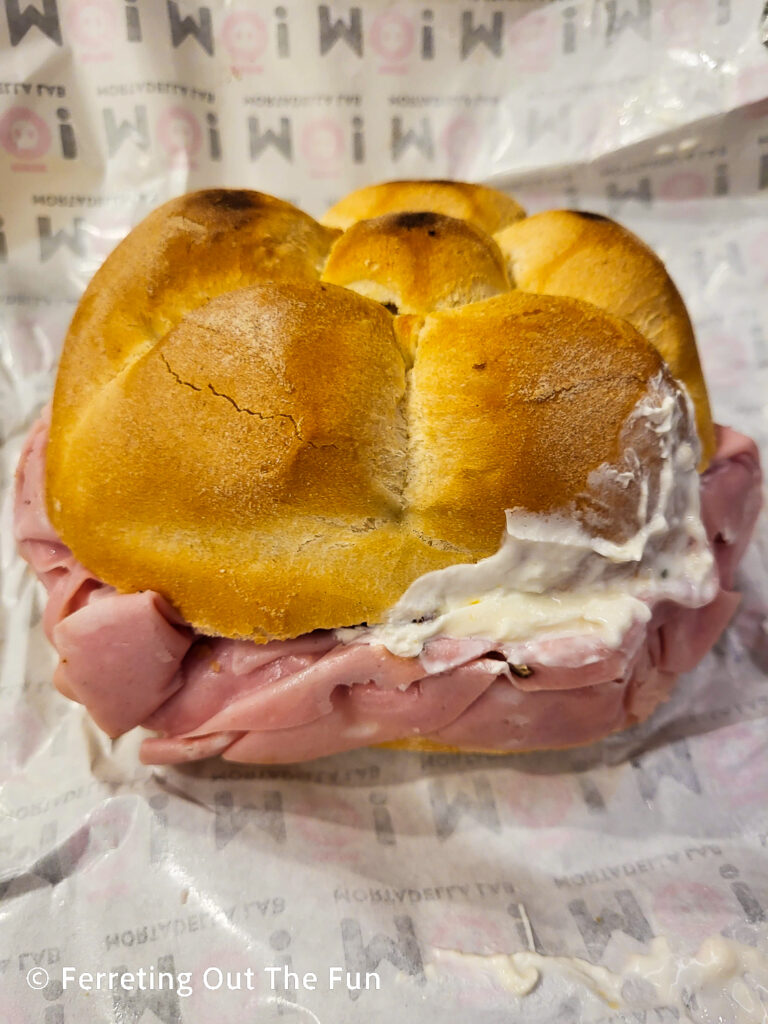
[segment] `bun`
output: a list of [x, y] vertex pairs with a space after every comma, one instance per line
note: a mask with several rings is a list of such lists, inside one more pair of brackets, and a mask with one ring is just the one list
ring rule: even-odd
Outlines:
[[434, 310], [462, 306], [508, 291], [511, 287], [504, 257], [493, 239], [471, 223], [433, 212], [389, 213], [351, 225], [334, 246], [323, 273], [323, 279], [346, 287], [386, 305], [390, 312], [404, 314], [424, 314]]
[[[594, 469], [620, 460], [627, 418], [659, 373], [675, 388], [659, 352], [630, 323], [577, 298], [521, 291], [531, 237], [513, 234], [521, 208], [502, 194], [477, 186], [439, 183], [395, 183], [359, 191], [333, 208], [323, 226], [288, 204], [254, 192], [211, 190], [176, 199], [149, 215], [103, 264], [83, 298], [67, 338], [55, 391], [46, 483], [49, 516], [63, 541], [90, 571], [122, 591], [160, 591], [199, 632], [261, 641], [381, 619], [414, 579], [431, 570], [484, 557], [498, 549], [506, 508], [572, 512], [594, 533], [619, 537], [631, 529], [635, 511], [611, 497], [608, 517], [594, 514], [606, 494], [585, 503]], [[417, 201], [428, 216], [397, 213]], [[361, 212], [375, 218], [338, 233]], [[503, 254], [507, 255], [518, 289], [514, 291]]]
[[254, 191], [217, 189], [192, 193], [170, 201], [152, 212], [115, 248], [89, 284], [76, 311], [63, 348], [55, 397], [56, 413], [52, 427], [53, 450], [66, 450], [70, 435], [94, 396], [192, 311], [214, 297], [262, 280], [316, 280], [337, 232], [323, 227], [289, 203]]
[[495, 236], [509, 263], [510, 274], [517, 288], [541, 294], [566, 296], [590, 302], [615, 316], [625, 319], [656, 347], [676, 378], [685, 384], [696, 410], [697, 428], [702, 447], [700, 471], [705, 469], [717, 446], [707, 393], [690, 320], [681, 297], [659, 257], [630, 231], [608, 218], [578, 211], [556, 210], [539, 213], [509, 226]]
[[365, 187], [350, 193], [328, 210], [320, 221], [327, 226], [346, 230], [359, 221], [373, 218], [389, 213], [429, 211], [464, 221], [491, 235], [525, 216], [525, 211], [514, 199], [496, 190], [484, 186], [454, 181], [428, 180], [386, 182]]

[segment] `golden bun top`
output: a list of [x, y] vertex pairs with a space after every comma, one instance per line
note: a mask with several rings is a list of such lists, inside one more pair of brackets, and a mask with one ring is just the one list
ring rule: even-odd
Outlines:
[[713, 423], [692, 326], [682, 299], [661, 261], [649, 247], [620, 224], [600, 215], [575, 211], [556, 210], [539, 213], [511, 225], [497, 234], [496, 240], [509, 262], [510, 273], [516, 287], [525, 291], [581, 299], [627, 321], [656, 347], [676, 378], [685, 384], [695, 408], [697, 428], [702, 446], [701, 470], [705, 469], [716, 448]]
[[596, 514], [606, 496], [590, 495], [588, 479], [601, 464], [620, 462], [626, 421], [657, 375], [683, 380], [693, 398], [705, 455], [712, 449], [711, 420], [693, 338], [683, 304], [659, 260], [636, 237], [612, 222], [562, 210], [527, 218], [513, 199], [481, 186], [442, 182], [403, 182], [365, 188], [337, 203], [320, 224], [288, 203], [248, 190], [207, 190], [174, 199], [149, 215], [108, 257], [84, 294], [65, 343], [55, 392], [47, 466], [47, 502], [53, 525], [84, 566], [119, 590], [157, 589], [201, 632], [262, 640], [379, 620], [416, 578], [431, 570], [492, 555], [499, 545], [506, 508], [569, 512], [595, 534], [624, 538], [635, 528], [636, 509], [612, 497], [608, 514]]
[[320, 221], [326, 226], [346, 230], [356, 223], [386, 214], [429, 211], [467, 222], [491, 236], [513, 222], [525, 217], [525, 211], [515, 200], [501, 192], [485, 186], [454, 181], [434, 180], [381, 182], [349, 193], [325, 213]]
[[490, 236], [469, 222], [434, 212], [391, 213], [358, 222], [349, 227], [333, 247], [323, 273], [324, 280], [346, 287], [386, 305], [390, 312], [404, 314], [425, 314], [437, 309], [460, 307], [511, 290], [505, 259], [500, 249]]

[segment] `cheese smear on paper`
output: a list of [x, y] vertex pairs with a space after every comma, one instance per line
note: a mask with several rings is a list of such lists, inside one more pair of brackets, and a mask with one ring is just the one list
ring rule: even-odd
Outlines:
[[[485, 955], [435, 948], [429, 974], [433, 980], [439, 977], [441, 964], [455, 974], [457, 969], [466, 968], [489, 975], [495, 982], [514, 996], [523, 997], [532, 992], [543, 976], [555, 975], [573, 980], [587, 988], [592, 995], [614, 1009], [644, 1010], [662, 1006], [677, 1009], [680, 1021], [726, 1021], [730, 1024], [764, 1024], [768, 1019], [768, 955], [759, 949], [727, 939], [720, 935], [712, 935], [705, 939], [693, 956], [675, 955], [666, 937], [657, 937], [650, 943], [650, 953], [630, 956], [618, 973], [583, 959], [565, 956], [547, 956], [531, 951]], [[690, 1015], [693, 996], [700, 1011], [696, 1016]], [[637, 992], [648, 992], [641, 998]]]

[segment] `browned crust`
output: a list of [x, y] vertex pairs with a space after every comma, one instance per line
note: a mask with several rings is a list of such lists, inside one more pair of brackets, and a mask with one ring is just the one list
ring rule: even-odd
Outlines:
[[656, 347], [670, 368], [674, 377], [684, 383], [694, 404], [698, 431], [703, 448], [699, 471], [706, 469], [716, 447], [712, 417], [691, 323], [680, 295], [662, 262], [654, 252], [630, 231], [608, 218], [576, 211], [557, 210], [542, 212], [512, 224], [496, 235], [496, 239], [509, 261], [511, 275], [517, 288], [533, 293], [566, 296], [591, 302], [615, 316], [625, 319]]
[[77, 308], [63, 348], [54, 396], [48, 483], [54, 493], [58, 487], [56, 469], [75, 424], [99, 392], [134, 359], [150, 349], [189, 312], [211, 298], [264, 279], [316, 280], [337, 232], [326, 229], [292, 205], [262, 193], [246, 190], [211, 189], [189, 194], [170, 201], [153, 211], [118, 245], [92, 279]]
[[348, 194], [326, 212], [321, 222], [328, 226], [345, 230], [359, 221], [377, 217], [384, 214], [419, 211], [430, 211], [466, 221], [488, 234], [493, 234], [509, 224], [525, 216], [525, 211], [514, 199], [496, 190], [480, 185], [456, 181], [434, 180], [401, 180], [370, 185]]
[[459, 307], [508, 291], [510, 287], [504, 257], [492, 238], [469, 222], [429, 211], [414, 213], [390, 213], [356, 223], [347, 229], [334, 245], [323, 273], [323, 279], [352, 289], [385, 304], [394, 312], [405, 314], [421, 314], [437, 309]]
[[497, 551], [503, 523], [498, 510], [520, 508], [533, 512], [572, 511], [578, 498], [588, 490], [588, 477], [598, 466], [620, 460], [622, 426], [663, 365], [657, 351], [624, 321], [608, 317], [595, 307], [573, 300], [512, 292], [459, 310], [430, 313], [420, 333], [409, 406], [412, 464], [406, 495], [410, 523], [421, 533], [486, 556]]

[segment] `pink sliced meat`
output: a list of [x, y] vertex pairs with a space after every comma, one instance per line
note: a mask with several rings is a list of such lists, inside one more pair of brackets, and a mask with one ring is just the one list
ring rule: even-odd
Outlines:
[[34, 549], [28, 546], [47, 541], [50, 546], [68, 551], [60, 541], [47, 516], [45, 504], [45, 455], [49, 434], [51, 409], [49, 404], [44, 409], [27, 436], [20, 457], [16, 473], [16, 483], [14, 513], [15, 534], [19, 550], [40, 576], [45, 569], [45, 553], [41, 550], [35, 562], [28, 556]]
[[45, 511], [44, 477], [49, 418], [46, 411], [27, 437], [17, 473], [15, 519], [18, 547], [49, 591], [44, 625], [61, 658], [54, 680], [61, 692], [85, 705], [96, 722], [113, 737], [142, 724], [162, 735], [144, 740], [141, 757], [147, 763], [178, 763], [218, 755], [230, 760], [270, 763], [300, 761], [403, 737], [423, 737], [457, 747], [511, 751], [587, 743], [646, 718], [668, 696], [677, 674], [691, 669], [716, 642], [740, 600], [731, 590], [735, 568], [746, 548], [759, 511], [761, 475], [755, 443], [729, 428], [717, 428], [718, 451], [701, 482], [702, 518], [715, 554], [721, 587], [713, 602], [694, 610], [664, 600], [653, 608], [649, 623], [632, 625], [616, 650], [588, 638], [558, 638], [538, 647], [538, 660], [526, 660], [531, 676], [516, 675], [504, 645], [479, 638], [435, 637], [416, 658], [402, 658], [368, 642], [339, 643], [333, 632], [321, 631], [289, 640], [263, 644], [197, 635], [162, 596], [150, 591], [121, 595], [80, 565], [52, 528]]
[[700, 609], [681, 608], [668, 601], [660, 605], [658, 619], [662, 644], [660, 663], [666, 671], [676, 674], [687, 672], [694, 668], [711, 648], [714, 642], [721, 634], [736, 611], [740, 598], [737, 593], [721, 589], [712, 602]]
[[567, 691], [567, 697], [560, 691], [523, 692], [499, 678], [463, 715], [433, 732], [431, 738], [452, 746], [462, 746], [478, 750], [521, 751], [536, 748], [558, 748], [586, 743], [621, 727], [625, 717], [623, 701], [626, 685], [621, 681], [611, 681]]
[[113, 594], [87, 604], [60, 621], [53, 629], [53, 641], [61, 659], [57, 672], [63, 688], [69, 690], [79, 702], [86, 705], [97, 724], [110, 736], [117, 736], [143, 721], [160, 705], [170, 698], [183, 683], [178, 669], [193, 640], [191, 634], [172, 625], [163, 613], [163, 599], [149, 591], [130, 594]]
[[760, 465], [758, 451], [754, 441], [726, 427], [716, 426], [718, 447], [715, 459], [702, 478], [701, 509], [702, 520], [716, 555], [722, 588], [729, 591], [733, 586], [735, 570], [745, 552], [760, 510], [762, 498]]
[[[314, 663], [314, 657], [288, 655], [276, 658], [247, 674], [238, 674], [227, 670], [226, 653], [219, 650], [227, 645], [226, 641], [218, 640], [210, 644], [197, 644], [180, 669], [182, 684], [174, 696], [159, 707], [144, 723], [148, 728], [164, 732], [171, 730], [190, 734], [205, 724], [209, 732], [214, 718], [224, 716], [226, 710], [248, 700], [249, 695], [264, 691], [268, 694], [281, 678], [290, 678]], [[215, 727], [222, 728], [222, 723], [218, 722]]]
[[332, 631], [318, 631], [292, 639], [269, 642], [265, 644], [243, 643], [225, 643], [220, 649], [223, 658], [227, 658], [231, 671], [236, 675], [244, 675], [279, 658], [290, 656], [294, 657], [321, 656], [336, 646], [338, 642]]
[[[514, 686], [523, 691], [573, 689], [609, 681], [623, 676], [645, 637], [644, 627], [638, 622], [627, 631], [618, 649], [612, 649], [595, 638], [561, 637], [537, 643], [537, 660], [526, 658], [524, 664], [529, 668], [535, 664], [537, 670], [531, 675], [517, 675]], [[472, 638], [439, 637], [428, 642], [420, 657], [423, 667], [430, 673], [443, 671], [465, 664], [492, 651], [515, 660], [504, 643]]]
[[232, 733], [213, 733], [197, 736], [148, 739], [142, 745], [142, 761], [147, 764], [172, 764], [190, 762], [225, 754], [228, 748], [232, 747], [245, 733], [230, 732]]
[[313, 663], [292, 674], [284, 675], [268, 687], [257, 687], [215, 715], [205, 726], [217, 729], [231, 729], [239, 726], [248, 729], [269, 729], [299, 726], [329, 715], [333, 709], [331, 695], [336, 687], [373, 683], [378, 692], [397, 690], [404, 691], [413, 683], [424, 676], [424, 671], [417, 658], [409, 659], [399, 658], [382, 647], [340, 644]]
[[[299, 761], [408, 736], [419, 736], [459, 717], [466, 708], [492, 684], [499, 674], [508, 671], [504, 662], [479, 660], [446, 673], [424, 677], [403, 691], [380, 687], [374, 682], [352, 684], [340, 682], [330, 698], [329, 709], [325, 715], [304, 724], [287, 728], [248, 730], [221, 754], [227, 760], [272, 763]], [[179, 760], [176, 739], [144, 740], [142, 759], [147, 763], [166, 763]]]

